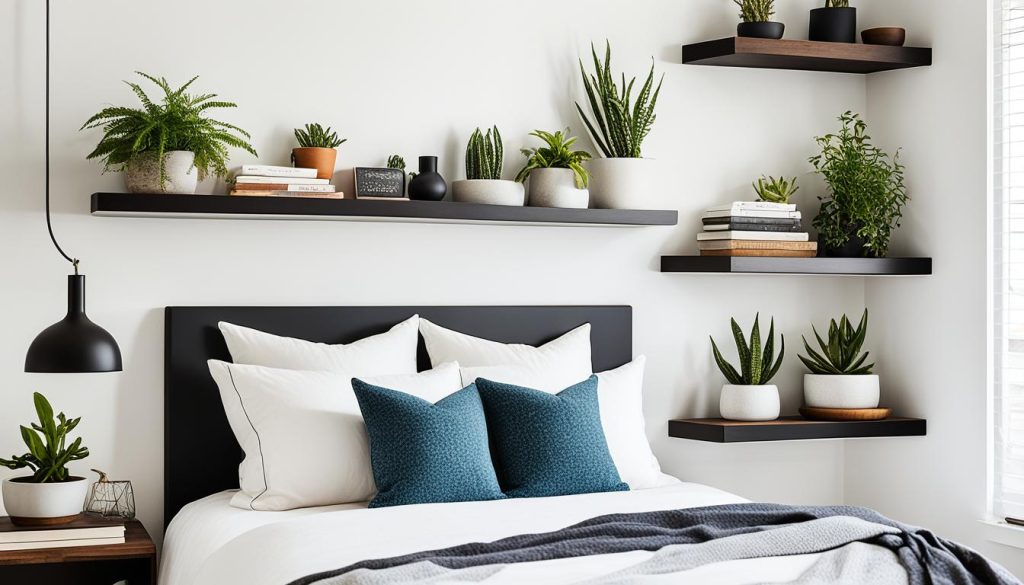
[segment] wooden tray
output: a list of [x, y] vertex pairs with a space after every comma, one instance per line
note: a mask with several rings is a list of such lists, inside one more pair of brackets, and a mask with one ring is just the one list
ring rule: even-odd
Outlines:
[[817, 408], [804, 407], [799, 410], [800, 414], [805, 418], [813, 420], [838, 421], [874, 421], [886, 419], [891, 415], [891, 409], [887, 408], [861, 409], [839, 409]]

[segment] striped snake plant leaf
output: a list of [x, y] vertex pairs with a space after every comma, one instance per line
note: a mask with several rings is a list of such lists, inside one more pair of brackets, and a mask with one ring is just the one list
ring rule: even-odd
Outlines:
[[[762, 375], [761, 379], [763, 383], [767, 384], [772, 379], [776, 376], [782, 365], [785, 353], [785, 342], [784, 335], [780, 335], [780, 351], [777, 359], [774, 364], [769, 368], [767, 373]], [[771, 362], [768, 360], [764, 362], [767, 368]]]
[[736, 371], [734, 367], [725, 360], [712, 336], [711, 340], [713, 348], [714, 359], [723, 375], [730, 384], [739, 385], [745, 384], [742, 376]]
[[751, 379], [750, 370], [750, 352], [743, 333], [735, 319], [731, 319], [731, 327], [740, 360], [742, 377], [745, 381]]
[[749, 368], [750, 374], [750, 383], [757, 386], [760, 382], [762, 370], [762, 351], [759, 324], [759, 314], [755, 317], [755, 322], [752, 328], [750, 338], [750, 364]]
[[781, 345], [779, 356], [775, 356], [775, 346], [774, 337], [775, 331], [773, 318], [769, 331], [769, 337], [762, 348], [759, 320], [757, 315], [750, 334], [749, 346], [741, 329], [735, 319], [729, 320], [740, 361], [740, 372], [726, 361], [715, 341], [711, 338], [713, 352], [716, 363], [722, 373], [730, 384], [743, 385], [766, 385], [777, 374], [783, 362], [785, 350], [785, 338], [780, 335]]

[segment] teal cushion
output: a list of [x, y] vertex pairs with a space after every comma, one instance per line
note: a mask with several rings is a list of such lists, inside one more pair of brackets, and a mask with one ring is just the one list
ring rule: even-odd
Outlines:
[[476, 381], [484, 407], [500, 483], [505, 494], [510, 497], [537, 497], [628, 490], [628, 485], [622, 482], [609, 451], [600, 418], [597, 375], [570, 387], [555, 395], [519, 386], [494, 382], [481, 378]]
[[433, 404], [406, 393], [376, 386], [354, 379], [352, 384], [368, 431], [372, 469], [378, 493], [368, 506], [372, 508], [425, 503], [495, 500], [503, 497], [490, 456], [487, 426], [479, 394], [475, 385], [471, 385]]

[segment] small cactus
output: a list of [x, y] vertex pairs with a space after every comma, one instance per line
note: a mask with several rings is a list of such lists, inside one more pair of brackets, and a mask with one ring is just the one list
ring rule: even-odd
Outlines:
[[406, 168], [406, 163], [403, 157], [397, 154], [389, 157], [387, 164], [387, 168], [391, 169], [395, 169], [404, 171]]
[[329, 127], [325, 128], [321, 125], [317, 123], [305, 124], [304, 129], [295, 129], [294, 132], [295, 137], [300, 146], [306, 148], [312, 147], [329, 148], [336, 148], [348, 140], [346, 139], [340, 139], [337, 134]]
[[469, 140], [466, 152], [466, 177], [471, 180], [482, 179], [497, 180], [501, 178], [503, 167], [503, 159], [504, 155], [502, 138], [498, 129], [495, 125], [484, 134], [479, 128], [474, 131]]
[[796, 193], [799, 189], [797, 185], [797, 178], [788, 179], [781, 177], [777, 179], [770, 176], [763, 176], [753, 185], [754, 189], [758, 196], [760, 201], [776, 203], [789, 203], [790, 197]]

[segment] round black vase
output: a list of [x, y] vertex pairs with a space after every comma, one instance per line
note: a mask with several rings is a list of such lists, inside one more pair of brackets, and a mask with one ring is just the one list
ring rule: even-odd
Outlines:
[[814, 41], [851, 43], [856, 43], [857, 23], [857, 12], [855, 7], [847, 7], [843, 8], [819, 8], [810, 10], [809, 40]]
[[444, 179], [437, 171], [437, 164], [438, 158], [434, 156], [419, 156], [419, 173], [411, 181], [408, 186], [408, 194], [410, 199], [424, 201], [441, 201], [447, 193], [447, 185]]
[[738, 24], [737, 29], [737, 35], [740, 37], [770, 39], [780, 39], [784, 36], [785, 26], [782, 22], [743, 22]]

